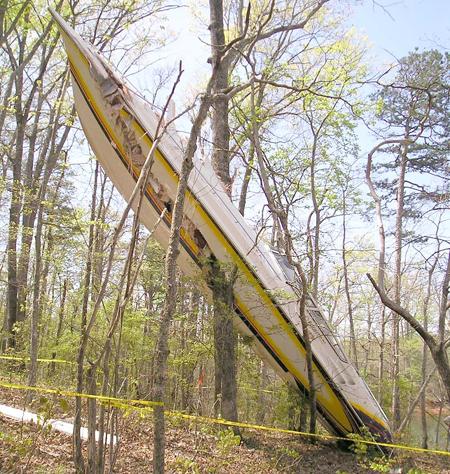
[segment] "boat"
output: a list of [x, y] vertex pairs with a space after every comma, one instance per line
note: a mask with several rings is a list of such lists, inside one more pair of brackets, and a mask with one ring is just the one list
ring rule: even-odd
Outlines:
[[[208, 160], [196, 158], [189, 179], [181, 235], [181, 248], [177, 263], [185, 274], [201, 280], [202, 269], [208, 257], [236, 267], [238, 276], [234, 288], [235, 327], [249, 340], [256, 353], [276, 371], [282, 379], [296, 387], [307, 395], [309, 391], [305, 346], [299, 312], [298, 297], [293, 289], [296, 275], [284, 256], [272, 250], [262, 242], [233, 204], [215, 174]], [[68, 58], [76, 109], [85, 134], [101, 166], [124, 198], [128, 202], [153, 143], [155, 130], [160, 119], [157, 109], [148, 104], [106, 60], [87, 42], [82, 39], [56, 12], [52, 11], [61, 33]], [[352, 433], [364, 436], [368, 433], [380, 443], [391, 442], [391, 434], [386, 416], [365, 382], [344, 353], [341, 345], [330, 328], [317, 302], [308, 295], [306, 306], [313, 356], [313, 368], [318, 410], [322, 424], [334, 435], [345, 437]], [[167, 249], [170, 227], [171, 212], [176, 193], [183, 155], [183, 141], [171, 126], [157, 144], [140, 214], [140, 222], [154, 232], [154, 237]]]

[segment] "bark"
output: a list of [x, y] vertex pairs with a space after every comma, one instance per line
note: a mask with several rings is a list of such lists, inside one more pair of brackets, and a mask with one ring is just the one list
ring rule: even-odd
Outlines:
[[385, 372], [384, 368], [385, 364], [384, 365], [385, 360], [384, 358], [385, 354], [386, 334], [386, 307], [383, 305], [381, 313], [381, 326], [380, 345], [380, 349], [379, 358], [380, 360], [378, 376], [378, 399], [380, 402], [383, 398], [384, 380]]
[[[42, 86], [38, 86], [42, 80], [50, 59], [56, 47], [56, 37], [50, 45], [48, 50], [44, 46], [38, 77], [34, 82], [27, 101], [28, 114], [34, 95], [38, 93], [37, 102], [34, 111], [34, 123], [31, 131], [27, 133], [29, 137], [27, 158], [24, 168], [24, 173], [22, 182], [23, 188], [21, 249], [18, 259], [17, 275], [18, 295], [18, 305], [17, 320], [22, 321], [26, 319], [26, 311], [28, 291], [27, 285], [31, 253], [30, 252], [35, 223], [40, 201], [38, 195], [47, 189], [41, 190], [41, 184], [48, 174], [47, 182], [53, 170], [48, 168], [50, 163], [55, 166], [54, 152], [56, 136], [60, 126], [61, 112], [63, 103], [62, 99], [67, 89], [69, 78], [67, 74], [57, 78], [56, 82], [61, 82], [56, 101], [59, 106], [51, 109], [49, 115], [47, 131], [42, 142], [38, 144], [37, 139], [40, 134], [39, 126], [43, 107], [55, 85], [47, 86], [47, 92], [43, 93]], [[40, 148], [36, 162], [34, 158], [39, 144]], [[63, 135], [63, 143], [67, 137], [67, 133]]]
[[[96, 456], [97, 448], [95, 436], [96, 428], [96, 420], [97, 416], [96, 411], [96, 399], [89, 398], [87, 402], [88, 408], [88, 429], [87, 452], [87, 466], [86, 474], [95, 474], [102, 471], [97, 471], [96, 466]], [[89, 367], [87, 370], [87, 386], [89, 394], [96, 395], [96, 371], [94, 367]]]
[[[211, 160], [213, 168], [220, 180], [230, 198], [232, 182], [230, 175], [229, 150], [230, 133], [228, 121], [229, 100], [225, 94], [217, 94], [212, 107], [212, 115], [211, 122], [213, 149]], [[227, 89], [229, 85], [228, 77], [229, 73], [229, 64], [227, 60], [216, 61], [225, 49], [225, 39], [223, 17], [223, 0], [209, 0], [210, 12], [210, 32], [211, 40], [212, 60], [217, 69], [213, 92], [215, 93], [223, 91]]]
[[[42, 258], [42, 230], [43, 224], [42, 220], [43, 216], [43, 211], [42, 206], [40, 206], [36, 231], [35, 242], [35, 269], [34, 276], [33, 303], [31, 321], [30, 355], [30, 364], [28, 380], [28, 386], [35, 386], [37, 379], [37, 364], [39, 341], [39, 328], [41, 312], [41, 280]], [[33, 393], [31, 391], [28, 399], [30, 402]]]
[[[387, 145], [394, 144], [406, 144], [409, 140], [399, 139], [389, 139], [379, 143], [368, 153], [365, 176], [370, 193], [375, 205], [375, 213], [377, 222], [379, 242], [378, 269], [378, 273], [377, 278], [378, 282], [378, 286], [383, 293], [385, 290], [386, 262], [386, 238], [383, 219], [381, 199], [377, 193], [372, 179], [372, 175], [373, 158], [376, 152]], [[382, 394], [384, 374], [384, 355], [385, 345], [386, 323], [386, 314], [384, 306], [382, 311], [381, 332], [380, 357], [379, 384], [379, 399], [382, 399]]]
[[386, 261], [386, 241], [384, 225], [382, 213], [381, 199], [377, 193], [371, 176], [373, 163], [373, 158], [375, 153], [384, 146], [391, 144], [395, 144], [399, 143], [401, 144], [409, 142], [402, 139], [394, 139], [390, 140], [385, 140], [376, 145], [368, 154], [365, 177], [370, 193], [375, 205], [375, 211], [377, 223], [380, 247], [379, 251], [378, 266], [378, 274], [377, 278], [379, 287], [384, 291], [385, 287]]
[[[214, 314], [215, 368], [215, 415], [233, 421], [237, 421], [237, 394], [236, 371], [236, 335], [233, 327], [234, 305], [234, 299], [233, 288], [237, 274], [235, 268], [228, 274], [221, 267], [219, 263], [215, 258], [211, 258], [207, 266], [208, 273], [207, 282], [213, 293]], [[235, 433], [239, 433], [239, 429], [234, 429]]]
[[[58, 321], [56, 334], [55, 341], [55, 346], [57, 347], [62, 334], [63, 325], [65, 312], [66, 299], [67, 295], [68, 283], [68, 279], [64, 279], [63, 286], [61, 296], [60, 304], [58, 314]], [[56, 359], [57, 354], [56, 350], [52, 354], [52, 359]], [[56, 367], [55, 363], [52, 363], [52, 371], [54, 374]]]
[[307, 280], [300, 263], [294, 262], [292, 256], [289, 251], [288, 255], [288, 259], [291, 265], [294, 264], [300, 279], [301, 287], [301, 291], [299, 305], [299, 312], [302, 325], [304, 343], [306, 352], [307, 371], [309, 387], [309, 408], [310, 418], [309, 429], [310, 433], [315, 433], [316, 429], [317, 415], [317, 411], [316, 407], [317, 401], [317, 393], [313, 368], [313, 355], [308, 321], [306, 315], [306, 302]]
[[[237, 421], [237, 406], [236, 359], [236, 336], [234, 331], [232, 318], [234, 306], [233, 287], [235, 276], [229, 277], [224, 270], [220, 268], [220, 263], [216, 259], [207, 269], [210, 274], [209, 283], [213, 293], [214, 309], [215, 380], [215, 410], [217, 415], [219, 410], [224, 418]], [[224, 19], [223, 0], [210, 0], [210, 27], [212, 60], [215, 68], [215, 79], [213, 87], [215, 97], [212, 107], [211, 127], [213, 148], [211, 160], [214, 171], [231, 199], [232, 181], [230, 174], [230, 155], [229, 151], [230, 133], [228, 120], [229, 116], [229, 98], [221, 92], [229, 88], [229, 61], [220, 58], [225, 49]], [[234, 269], [231, 274], [235, 273]]]
[[239, 199], [238, 209], [241, 215], [244, 217], [247, 200], [248, 190], [251, 178], [253, 168], [254, 152], [254, 146], [252, 141], [250, 147], [249, 154], [249, 158], [245, 170], [241, 189]]
[[[26, 120], [24, 108], [22, 103], [23, 87], [23, 71], [15, 77], [15, 119], [16, 123], [15, 142], [15, 153], [12, 162], [12, 181], [7, 248], [7, 270], [8, 274], [7, 295], [7, 323], [6, 327], [9, 338], [7, 344], [14, 348], [16, 342], [14, 332], [14, 326], [18, 320], [17, 314], [19, 309], [17, 298], [18, 291], [17, 270], [18, 240], [18, 234], [20, 223], [20, 214], [22, 190], [21, 182]], [[19, 52], [18, 63], [23, 62], [24, 52], [23, 45]]]

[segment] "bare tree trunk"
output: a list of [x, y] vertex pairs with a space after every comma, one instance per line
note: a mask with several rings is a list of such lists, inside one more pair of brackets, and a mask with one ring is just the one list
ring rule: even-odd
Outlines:
[[348, 312], [350, 328], [350, 340], [352, 352], [352, 358], [357, 369], [358, 369], [358, 361], [356, 345], [356, 337], [354, 324], [353, 311], [352, 303], [350, 294], [348, 272], [348, 267], [346, 255], [346, 193], [344, 190], [343, 195], [343, 217], [342, 226], [343, 230], [342, 247], [342, 255], [344, 278], [344, 284], [347, 303]]
[[[401, 275], [402, 253], [403, 231], [404, 196], [405, 178], [407, 162], [407, 143], [402, 148], [400, 155], [400, 167], [396, 193], [397, 201], [397, 205], [395, 231], [395, 262], [394, 285], [394, 301], [400, 305], [401, 291]], [[400, 327], [399, 316], [395, 311], [392, 315], [392, 343], [393, 367], [392, 378], [393, 382], [392, 397], [392, 407], [393, 427], [396, 431], [401, 423], [400, 402], [400, 332], [399, 334]]]
[[[33, 299], [31, 323], [30, 352], [30, 365], [28, 379], [28, 386], [35, 386], [37, 378], [37, 364], [39, 341], [39, 327], [41, 308], [41, 280], [42, 258], [42, 244], [41, 240], [42, 236], [42, 229], [43, 225], [42, 218], [43, 210], [40, 205], [35, 239], [35, 265], [34, 278]], [[31, 401], [32, 392], [29, 392], [30, 396], [27, 400]]]
[[[425, 386], [420, 398], [422, 434], [422, 448], [427, 449], [428, 447], [428, 432], [426, 410], [426, 386]], [[437, 258], [428, 273], [427, 290], [423, 306], [424, 331], [428, 331], [428, 310], [431, 293], [432, 276], [438, 260]], [[427, 375], [427, 363], [428, 353], [429, 349], [424, 341], [423, 346], [423, 355], [421, 372], [422, 380], [422, 384], [424, 386]]]
[[[229, 147], [230, 133], [228, 121], [228, 116], [229, 100], [225, 94], [216, 95], [212, 108], [212, 117], [211, 124], [212, 132], [213, 150], [211, 159], [214, 170], [222, 183], [228, 195], [231, 196], [231, 189], [232, 183], [230, 175], [229, 160]], [[218, 64], [216, 60], [225, 49], [224, 19], [223, 0], [209, 0], [210, 14], [210, 27], [212, 58], [213, 62], [217, 65], [217, 70], [215, 82], [213, 88], [213, 92], [219, 92], [227, 89], [229, 85], [228, 77], [229, 71], [229, 65], [227, 61], [222, 59]]]
[[372, 340], [373, 342], [372, 333], [372, 327], [373, 323], [371, 306], [369, 302], [367, 305], [367, 348], [366, 352], [365, 363], [366, 373], [371, 373], [370, 366], [369, 368], [371, 358], [372, 348]]
[[250, 143], [249, 158], [247, 162], [244, 175], [241, 189], [240, 194], [238, 208], [239, 211], [244, 217], [248, 191], [253, 167], [254, 155], [254, 147], [253, 142]]
[[[385, 292], [386, 258], [386, 239], [382, 211], [381, 200], [377, 193], [371, 176], [372, 170], [373, 157], [377, 150], [393, 141], [387, 140], [376, 145], [368, 154], [365, 177], [372, 198], [375, 204], [375, 209], [378, 231], [379, 242], [378, 267], [377, 275], [378, 285], [381, 291]], [[384, 384], [385, 361], [386, 329], [386, 307], [383, 305], [381, 316], [381, 329], [380, 356], [378, 398], [380, 401], [382, 399]], [[398, 139], [393, 142], [398, 144]]]
[[[92, 260], [93, 256], [94, 240], [94, 223], [96, 210], [99, 164], [100, 163], [96, 162], [94, 181], [94, 185], [91, 204], [89, 234], [86, 264], [84, 275], [83, 290], [83, 299], [81, 315], [80, 340], [77, 357], [77, 380], [76, 389], [80, 394], [83, 390], [84, 380], [84, 366], [85, 354], [87, 347], [87, 341], [86, 334], [88, 315], [88, 309], [91, 287]], [[74, 458], [75, 467], [78, 473], [82, 474], [84, 471], [84, 460], [82, 452], [80, 431], [81, 427], [81, 423], [82, 401], [80, 397], [76, 397], [75, 402], [75, 412], [73, 438]]]
[[[220, 262], [215, 260], [208, 270], [211, 275], [209, 282], [213, 293], [214, 307], [215, 378], [215, 405], [216, 416], [220, 405], [221, 415], [227, 419], [237, 420], [236, 346], [237, 341], [232, 320], [234, 313], [234, 305], [233, 288], [235, 276], [234, 269], [229, 277], [224, 270], [220, 268]], [[213, 148], [211, 162], [216, 173], [231, 199], [231, 186], [229, 149], [230, 133], [228, 121], [229, 107], [229, 101], [225, 94], [216, 94], [212, 109], [211, 123]], [[227, 60], [217, 61], [225, 47], [223, 0], [210, 0], [210, 26], [212, 57], [216, 68], [216, 75], [213, 92], [218, 93], [228, 88], [229, 65]]]
[[9, 225], [7, 247], [7, 266], [8, 274], [7, 297], [7, 331], [9, 338], [7, 345], [14, 347], [16, 342], [14, 334], [14, 326], [18, 320], [18, 283], [17, 279], [18, 235], [20, 224], [20, 213], [22, 192], [21, 186], [23, 148], [23, 143], [25, 135], [25, 120], [22, 109], [22, 83], [20, 77], [16, 79], [16, 127], [15, 154], [12, 165], [12, 181], [11, 198], [9, 216]]
[[[62, 334], [63, 325], [65, 310], [66, 301], [68, 286], [68, 279], [66, 278], [63, 283], [63, 286], [61, 296], [59, 309], [58, 314], [58, 321], [55, 340], [55, 346], [57, 347]], [[51, 366], [52, 373], [54, 373], [56, 368], [55, 362]], [[56, 350], [52, 354], [52, 359], [55, 359], [57, 355]]]
[[299, 313], [302, 325], [303, 336], [306, 354], [307, 369], [309, 388], [309, 408], [310, 418], [309, 429], [310, 433], [316, 433], [317, 413], [317, 393], [313, 367], [313, 355], [311, 343], [311, 339], [308, 322], [306, 315], [306, 298], [307, 280], [299, 262], [294, 262], [288, 252], [288, 258], [291, 264], [295, 264], [300, 279], [301, 287], [301, 294], [299, 304]]
[[378, 383], [378, 399], [380, 402], [383, 398], [384, 380], [385, 365], [385, 361], [384, 356], [385, 356], [386, 334], [385, 336], [386, 330], [386, 308], [384, 304], [381, 313], [381, 328], [379, 353], [379, 357], [380, 363], [379, 362]]
[[[222, 270], [219, 263], [215, 258], [211, 258], [207, 266], [208, 270], [207, 282], [213, 293], [214, 313], [215, 369], [215, 414], [233, 421], [237, 421], [237, 394], [236, 371], [236, 335], [233, 326], [233, 313], [234, 299], [233, 288], [236, 277], [236, 268], [229, 274]], [[234, 429], [235, 433], [239, 433], [239, 429]]]
[[313, 205], [314, 219], [315, 226], [314, 227], [314, 235], [312, 239], [312, 258], [313, 266], [311, 270], [311, 275], [310, 279], [311, 283], [311, 294], [316, 300], [318, 296], [319, 268], [320, 262], [320, 235], [321, 215], [321, 211], [317, 196], [315, 180], [315, 172], [316, 158], [318, 142], [318, 138], [317, 134], [313, 132], [314, 136], [313, 141], [313, 145], [311, 154], [310, 173], [311, 197]]
[[[89, 398], [87, 402], [88, 408], [88, 433], [87, 448], [88, 452], [87, 461], [87, 469], [86, 474], [95, 474], [102, 471], [97, 471], [96, 467], [96, 453], [97, 449], [95, 436], [96, 432], [96, 406], [97, 402], [96, 399]], [[88, 393], [95, 396], [96, 394], [96, 372], [95, 367], [89, 367], [87, 370], [87, 385]]]
[[288, 217], [285, 210], [276, 202], [270, 186], [259, 137], [259, 126], [255, 109], [254, 94], [254, 88], [252, 84], [251, 104], [252, 106], [252, 136], [254, 143], [263, 190], [275, 225], [279, 225], [282, 231], [281, 240], [282, 247], [290, 264], [296, 268], [299, 280], [300, 288], [296, 288], [299, 295], [299, 314], [302, 325], [302, 329], [305, 348], [309, 389], [310, 432], [315, 432], [317, 416], [316, 409], [316, 398], [317, 396], [313, 368], [313, 356], [310, 335], [306, 313], [306, 298], [308, 282], [302, 267], [299, 261], [294, 261], [293, 252], [293, 241], [289, 230]]

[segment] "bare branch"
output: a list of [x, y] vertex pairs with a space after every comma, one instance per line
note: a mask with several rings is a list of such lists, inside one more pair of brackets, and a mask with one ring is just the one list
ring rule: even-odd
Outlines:
[[427, 332], [417, 319], [408, 311], [399, 304], [398, 304], [388, 297], [386, 293], [380, 288], [371, 275], [368, 272], [366, 275], [379, 295], [381, 300], [383, 304], [396, 313], [400, 316], [411, 325], [411, 326], [422, 338], [428, 346], [433, 353], [436, 347], [436, 340], [431, 334]]

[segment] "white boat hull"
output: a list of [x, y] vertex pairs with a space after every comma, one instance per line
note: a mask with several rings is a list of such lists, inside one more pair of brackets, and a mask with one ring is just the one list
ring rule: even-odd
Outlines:
[[[256, 352], [274, 368], [282, 378], [308, 393], [309, 387], [301, 323], [298, 314], [297, 300], [288, 281], [288, 276], [273, 253], [257, 240], [257, 236], [232, 204], [208, 163], [196, 161], [189, 181], [178, 264], [185, 274], [198, 277], [202, 271], [202, 260], [212, 255], [219, 261], [235, 265], [239, 271], [234, 289], [236, 325], [243, 334], [251, 337]], [[55, 14], [55, 18], [60, 26], [70, 64], [76, 106], [85, 134], [104, 170], [125, 199], [129, 200], [144, 161], [152, 145], [152, 138], [158, 119], [150, 107], [126, 87], [124, 80], [111, 70], [102, 58]], [[316, 303], [308, 297], [308, 313], [313, 336], [314, 370], [318, 407], [325, 426], [335, 434], [362, 433], [364, 425], [381, 441], [390, 441], [390, 432], [386, 417], [367, 386], [347, 358], [326, 324]], [[142, 223], [149, 229], [153, 229], [164, 208], [170, 209], [175, 196], [182, 159], [182, 144], [174, 132], [165, 136], [158, 146], [140, 216]], [[154, 236], [166, 248], [168, 240], [170, 223], [170, 211], [161, 225], [156, 228]]]

